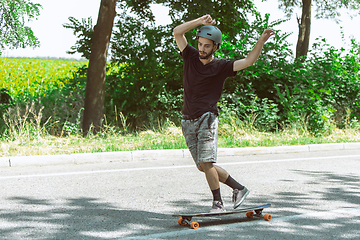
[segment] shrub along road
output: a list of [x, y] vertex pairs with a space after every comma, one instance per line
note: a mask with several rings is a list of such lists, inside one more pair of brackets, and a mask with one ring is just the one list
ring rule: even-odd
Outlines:
[[[272, 203], [272, 207], [265, 210], [274, 217], [269, 223], [263, 220], [249, 221], [243, 214], [220, 217], [196, 219], [200, 224], [200, 229], [194, 230], [178, 225], [176, 220], [171, 214], [183, 212], [207, 212], [211, 204], [211, 196], [204, 175], [195, 168], [190, 157], [166, 157], [155, 159], [85, 164], [65, 164], [59, 165], [4, 167], [0, 168], [0, 238], [5, 239], [115, 239], [120, 238], [155, 239], [216, 239], [220, 237], [227, 239], [241, 238], [264, 239], [355, 239], [360, 237], [360, 184], [360, 149], [353, 150], [332, 150], [310, 152], [229, 156], [219, 156], [219, 163], [229, 171], [231, 175], [249, 188], [251, 192], [243, 204], [244, 207], [256, 204]], [[226, 209], [231, 210], [231, 190], [222, 184], [222, 193]]]

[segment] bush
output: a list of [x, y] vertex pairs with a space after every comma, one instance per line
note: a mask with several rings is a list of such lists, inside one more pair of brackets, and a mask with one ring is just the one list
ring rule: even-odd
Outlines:
[[[359, 117], [359, 79], [360, 65], [359, 44], [352, 40], [351, 50], [347, 51], [343, 48], [337, 49], [327, 44], [325, 39], [319, 39], [309, 53], [308, 59], [303, 63], [289, 58], [291, 52], [286, 41], [287, 34], [277, 34], [274, 39], [265, 45], [263, 53], [254, 65], [238, 73], [237, 78], [229, 78], [226, 82], [223, 96], [219, 106], [223, 113], [231, 111], [235, 112], [237, 117], [249, 125], [263, 131], [270, 131], [280, 129], [289, 126], [300, 126], [314, 135], [330, 133], [334, 127], [344, 127], [346, 122]], [[221, 57], [226, 55], [222, 52], [232, 52], [233, 58], [237, 59], [247, 55], [248, 49], [240, 46], [246, 42], [253, 43], [256, 37], [243, 40], [235, 45], [225, 41], [220, 52]], [[264, 25], [258, 17], [258, 26]]]

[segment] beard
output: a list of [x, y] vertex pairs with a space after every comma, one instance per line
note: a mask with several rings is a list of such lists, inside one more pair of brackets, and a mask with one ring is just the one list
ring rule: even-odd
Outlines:
[[200, 52], [204, 54], [205, 55], [201, 55], [199, 51], [199, 58], [202, 59], [207, 59], [211, 58], [214, 52], [213, 49], [211, 52], [207, 54], [206, 52]]

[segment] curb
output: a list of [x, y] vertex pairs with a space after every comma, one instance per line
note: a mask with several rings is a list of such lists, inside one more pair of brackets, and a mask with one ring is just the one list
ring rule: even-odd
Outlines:
[[[0, 168], [27, 166], [43, 166], [54, 165], [77, 164], [102, 163], [139, 161], [154, 160], [174, 157], [185, 158], [190, 158], [191, 156], [188, 149], [177, 149], [173, 150], [150, 150], [128, 151], [97, 153], [70, 154], [68, 155], [42, 155], [36, 156], [0, 157]], [[289, 146], [267, 147], [256, 147], [234, 148], [218, 148], [218, 157], [269, 154], [308, 152], [338, 150], [360, 150], [360, 143], [333, 143], [331, 144], [325, 144], [303, 145]]]

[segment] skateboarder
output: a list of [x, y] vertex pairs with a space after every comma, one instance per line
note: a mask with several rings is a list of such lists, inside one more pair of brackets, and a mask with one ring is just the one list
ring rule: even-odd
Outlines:
[[[265, 30], [253, 49], [246, 58], [234, 61], [229, 61], [222, 59], [214, 58], [213, 53], [219, 48], [222, 38], [222, 33], [217, 27], [213, 26], [215, 22], [209, 14], [182, 24], [173, 29], [174, 36], [184, 62], [184, 75], [183, 79], [184, 95], [183, 110], [182, 108], [183, 117], [181, 122], [183, 134], [190, 152], [199, 170], [205, 173], [206, 178], [213, 195], [213, 205], [210, 212], [220, 212], [225, 211], [220, 192], [220, 181], [233, 189], [233, 196], [234, 208], [238, 208], [250, 191], [235, 180], [222, 168], [214, 164], [217, 159], [218, 117], [218, 112], [217, 103], [219, 100], [226, 77], [235, 76], [238, 71], [250, 66], [256, 61], [260, 54], [264, 44], [271, 36], [275, 34], [273, 30]], [[197, 49], [189, 45], [185, 37], [185, 33], [201, 25], [203, 25], [197, 33], [198, 45]]]

